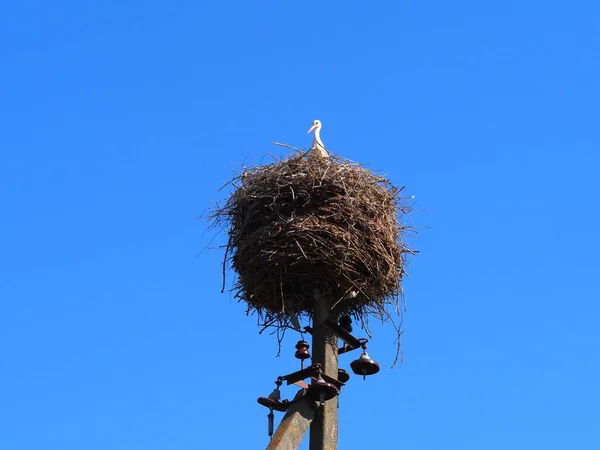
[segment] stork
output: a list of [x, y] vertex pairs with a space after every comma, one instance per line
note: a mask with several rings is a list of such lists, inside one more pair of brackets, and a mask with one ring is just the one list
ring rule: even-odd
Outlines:
[[322, 125], [319, 120], [314, 120], [312, 127], [308, 130], [307, 135], [314, 131], [314, 136], [313, 145], [311, 149], [311, 154], [317, 155], [317, 156], [326, 158], [329, 157], [329, 154], [320, 138], [320, 132]]

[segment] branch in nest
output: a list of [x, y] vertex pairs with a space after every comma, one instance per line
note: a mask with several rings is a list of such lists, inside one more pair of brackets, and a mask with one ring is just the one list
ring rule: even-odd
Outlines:
[[281, 143], [276, 142], [272, 142], [272, 144], [287, 148], [292, 149], [299, 152], [303, 152], [303, 150], [299, 149], [289, 145]]

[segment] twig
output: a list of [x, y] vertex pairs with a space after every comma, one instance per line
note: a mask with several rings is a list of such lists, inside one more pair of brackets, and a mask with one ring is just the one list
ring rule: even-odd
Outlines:
[[272, 144], [287, 148], [292, 149], [299, 152], [303, 152], [303, 150], [301, 150], [292, 146], [286, 144], [275, 142], [271, 142]]

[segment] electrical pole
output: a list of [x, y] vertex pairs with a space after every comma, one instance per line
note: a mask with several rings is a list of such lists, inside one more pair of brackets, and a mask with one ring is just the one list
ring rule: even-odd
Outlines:
[[275, 434], [269, 444], [266, 450], [297, 450], [314, 417], [317, 406], [315, 402], [307, 398], [304, 398], [291, 404], [289, 408], [280, 423]]
[[[313, 364], [320, 363], [324, 374], [336, 379], [338, 378], [338, 338], [332, 330], [324, 325], [326, 319], [338, 322], [336, 317], [330, 317], [333, 302], [331, 297], [323, 294], [317, 289], [313, 290], [314, 305], [312, 344], [312, 358]], [[335, 398], [323, 403], [316, 412], [310, 427], [310, 450], [338, 450], [338, 402]]]

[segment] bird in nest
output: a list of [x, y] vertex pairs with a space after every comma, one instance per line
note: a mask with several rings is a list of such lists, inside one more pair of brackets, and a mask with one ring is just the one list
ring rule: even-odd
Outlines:
[[311, 154], [320, 157], [327, 158], [329, 157], [329, 153], [326, 149], [320, 137], [320, 132], [322, 125], [319, 120], [314, 120], [312, 127], [308, 130], [307, 135], [314, 131], [314, 137], [313, 144], [311, 148]]

